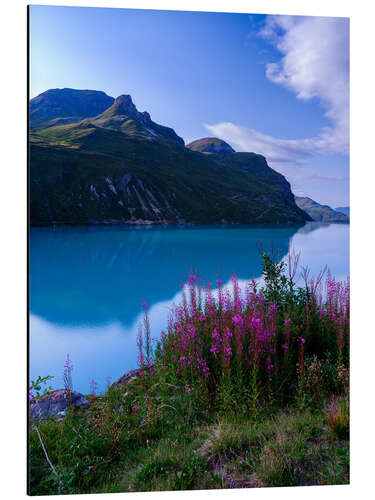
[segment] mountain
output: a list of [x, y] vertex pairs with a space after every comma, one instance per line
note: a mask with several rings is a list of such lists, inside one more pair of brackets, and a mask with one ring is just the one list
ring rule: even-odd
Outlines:
[[86, 117], [92, 117], [98, 115], [108, 108], [114, 102], [114, 98], [109, 96], [102, 91], [86, 90], [79, 90], [65, 88], [61, 89], [51, 89], [30, 100], [29, 113], [30, 111], [30, 129], [40, 128], [44, 128], [51, 125], [64, 124], [74, 122]]
[[234, 149], [228, 144], [224, 141], [217, 138], [211, 137], [209, 138], [204, 138], [196, 140], [187, 145], [186, 147], [194, 151], [197, 151], [202, 153], [211, 154], [217, 154], [226, 156], [230, 155], [234, 153]]
[[150, 115], [146, 111], [142, 113], [138, 111], [133, 102], [130, 95], [122, 95], [117, 98], [111, 106], [98, 116], [95, 119], [92, 123], [101, 127], [120, 131], [134, 137], [136, 136], [153, 141], [170, 141], [175, 142], [184, 147], [184, 140], [177, 135], [173, 129], [159, 125], [152, 121]]
[[277, 172], [269, 167], [265, 157], [259, 154], [244, 152], [235, 152], [233, 148], [224, 141], [216, 138], [205, 138], [194, 141], [185, 147], [209, 155], [211, 160], [222, 165], [233, 166], [245, 172], [256, 176], [263, 181], [279, 188], [284, 193], [287, 198], [291, 194], [290, 185], [283, 175]]
[[[52, 126], [50, 121], [45, 128], [31, 129], [29, 145], [30, 159], [30, 222], [35, 225], [52, 224], [122, 224], [185, 223], [273, 223], [302, 224], [311, 218], [296, 205], [287, 180], [268, 166], [265, 158], [253, 153], [207, 154], [184, 147], [184, 141], [172, 129], [153, 122], [148, 112], [138, 112], [129, 95], [123, 95], [112, 101], [107, 108], [94, 116], [76, 117], [74, 122]], [[57, 108], [51, 96], [50, 108], [44, 102], [44, 114], [55, 121], [65, 117], [54, 116]], [[36, 109], [32, 99], [30, 106]], [[80, 91], [75, 91], [77, 99]]]
[[346, 207], [338, 207], [334, 209], [336, 211], [342, 213], [347, 216], [349, 217], [350, 215], [350, 207], [348, 206], [344, 206]]
[[307, 197], [295, 197], [296, 204], [309, 215], [315, 221], [323, 222], [340, 223], [349, 223], [349, 218], [345, 215], [333, 209], [327, 205], [322, 205], [318, 203]]

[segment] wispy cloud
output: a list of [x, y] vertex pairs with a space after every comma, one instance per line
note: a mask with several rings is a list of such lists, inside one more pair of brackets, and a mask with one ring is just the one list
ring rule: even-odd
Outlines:
[[280, 139], [263, 133], [256, 130], [236, 125], [230, 122], [224, 122], [213, 125], [205, 125], [206, 129], [215, 135], [231, 143], [237, 151], [253, 151], [264, 155], [272, 164], [277, 165], [290, 164], [294, 165], [300, 163], [308, 156], [317, 152], [317, 139], [290, 140]]
[[297, 99], [306, 100], [317, 99], [331, 123], [331, 126], [323, 128], [316, 136], [304, 139], [287, 140], [278, 138], [228, 122], [204, 126], [213, 134], [229, 142], [239, 151], [254, 151], [265, 155], [272, 165], [280, 167], [301, 166], [310, 155], [348, 154], [349, 150], [349, 20], [341, 18], [274, 16], [268, 16], [259, 36], [268, 40], [281, 54], [280, 60], [266, 64], [266, 77], [276, 84], [284, 86], [295, 93]]

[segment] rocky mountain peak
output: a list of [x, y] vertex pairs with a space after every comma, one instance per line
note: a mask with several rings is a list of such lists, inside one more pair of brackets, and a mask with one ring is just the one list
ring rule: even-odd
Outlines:
[[151, 120], [150, 114], [147, 112], [139, 112], [133, 102], [131, 96], [127, 94], [124, 94], [117, 97], [114, 102], [112, 106], [113, 109], [117, 115], [125, 115], [133, 119], [135, 119], [144, 123], [149, 123]]
[[115, 99], [114, 103], [117, 107], [122, 108], [125, 112], [130, 113], [134, 113], [138, 112], [138, 111], [132, 100], [131, 96], [126, 94], [124, 94], [119, 96]]

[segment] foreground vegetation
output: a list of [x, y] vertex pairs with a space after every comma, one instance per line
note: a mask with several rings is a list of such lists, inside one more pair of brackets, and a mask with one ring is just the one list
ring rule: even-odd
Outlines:
[[138, 341], [140, 374], [126, 386], [112, 387], [102, 396], [91, 395], [92, 404], [87, 411], [71, 409], [65, 419], [34, 423], [30, 428], [30, 493], [36, 494], [140, 491], [329, 484], [347, 484], [349, 480], [349, 283], [337, 283], [330, 275], [323, 282], [323, 273], [310, 280], [308, 269], [303, 269], [305, 286], [297, 288], [294, 282], [298, 266], [298, 256], [290, 256], [286, 265], [264, 255], [264, 286], [259, 290], [254, 280], [242, 291], [236, 277], [232, 276], [232, 290], [225, 289], [218, 278], [215, 294], [210, 284], [203, 284], [198, 276], [192, 273], [183, 289], [183, 301], [172, 313], [168, 327], [155, 349], [151, 344], [147, 304], [144, 303], [144, 324], [140, 326]]

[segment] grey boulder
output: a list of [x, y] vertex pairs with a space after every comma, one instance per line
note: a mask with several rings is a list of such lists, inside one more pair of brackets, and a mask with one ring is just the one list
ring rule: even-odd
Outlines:
[[31, 403], [30, 410], [30, 415], [32, 420], [42, 420], [52, 416], [61, 417], [65, 417], [70, 404], [71, 407], [86, 408], [90, 406], [90, 403], [83, 394], [75, 391], [70, 391], [70, 398], [69, 395], [69, 391], [64, 389], [60, 389], [51, 392]]

